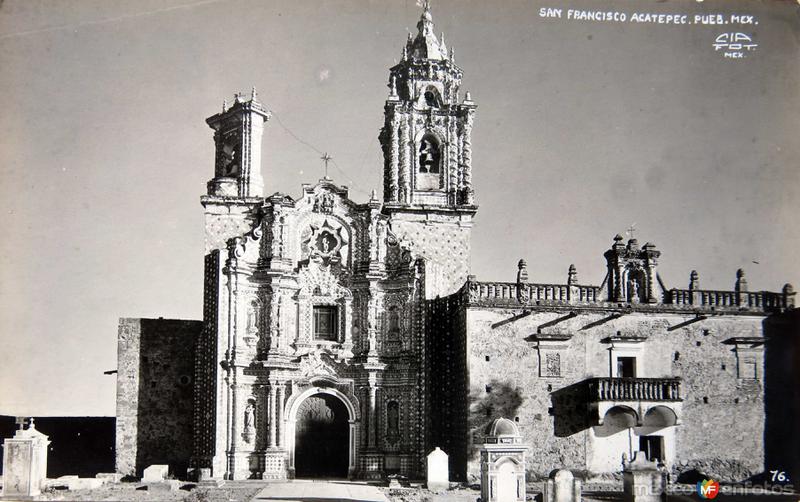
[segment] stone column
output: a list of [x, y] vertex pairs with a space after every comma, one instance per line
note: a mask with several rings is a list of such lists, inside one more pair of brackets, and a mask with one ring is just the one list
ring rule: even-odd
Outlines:
[[473, 192], [471, 178], [471, 135], [473, 124], [473, 113], [471, 111], [467, 113], [464, 125], [463, 142], [463, 181], [465, 193], [464, 200], [465, 204], [473, 204]]
[[399, 145], [400, 151], [399, 182], [399, 193], [398, 202], [403, 203], [409, 203], [411, 199], [410, 189], [411, 185], [410, 178], [410, 167], [412, 163], [409, 134], [409, 126], [407, 120], [402, 120], [400, 127]]
[[270, 424], [269, 417], [269, 408], [270, 404], [268, 386], [266, 385], [260, 385], [260, 390], [259, 394], [261, 398], [261, 405], [257, 407], [259, 420], [258, 424], [259, 433], [258, 435], [260, 439], [258, 444], [259, 448], [265, 449], [268, 445], [268, 433]]
[[389, 196], [389, 200], [396, 203], [398, 199], [398, 186], [399, 164], [399, 147], [398, 143], [399, 139], [399, 128], [400, 120], [396, 114], [392, 116], [391, 122], [390, 143], [390, 172], [389, 187], [390, 191]]
[[454, 205], [458, 204], [458, 158], [457, 145], [456, 122], [455, 118], [449, 120], [447, 148], [447, 160], [441, 164], [446, 164], [447, 172], [449, 176], [449, 180], [447, 189], [450, 199], [450, 203]]
[[285, 442], [284, 438], [283, 421], [285, 394], [285, 387], [283, 383], [277, 387], [277, 398], [276, 425], [277, 445], [280, 449], [284, 446]]
[[277, 427], [276, 412], [276, 400], [277, 386], [273, 381], [269, 387], [269, 419], [270, 423], [269, 428], [269, 448], [275, 448], [276, 444], [276, 432]]
[[376, 410], [377, 388], [374, 384], [370, 384], [369, 391], [369, 419], [368, 442], [368, 448], [375, 448], [377, 440], [376, 421]]

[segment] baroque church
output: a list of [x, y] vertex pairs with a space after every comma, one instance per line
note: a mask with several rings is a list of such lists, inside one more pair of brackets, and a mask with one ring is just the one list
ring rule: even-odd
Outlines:
[[485, 426], [501, 415], [516, 422], [529, 448], [527, 467], [533, 477], [563, 466], [599, 475], [619, 473], [622, 460], [641, 450], [677, 474], [694, 469], [724, 479], [742, 479], [764, 471], [770, 462], [783, 465], [778, 439], [792, 423], [764, 417], [798, 412], [769, 399], [791, 384], [779, 360], [770, 372], [768, 342], [779, 346], [796, 324], [793, 288], [788, 284], [779, 292], [749, 291], [744, 271], [738, 271], [731, 291], [704, 290], [694, 270], [682, 286], [669, 285], [658, 273], [660, 253], [654, 244], [615, 236], [606, 254], [605, 278], [597, 285], [582, 283], [571, 265], [562, 284], [530, 283], [524, 260], [511, 265], [509, 282], [484, 282], [469, 274], [470, 236], [477, 208], [472, 180], [472, 133], [477, 104], [461, 89], [462, 71], [443, 41], [436, 38], [430, 8], [426, 6], [398, 64], [390, 68], [383, 126], [378, 138], [383, 152], [383, 197], [353, 202], [347, 189], [326, 177], [294, 198], [281, 192], [267, 196], [261, 174], [261, 143], [271, 115], [253, 90], [208, 119], [216, 146], [214, 174], [201, 201], [205, 212], [205, 275], [203, 321], [121, 318], [118, 336], [117, 471], [137, 476], [150, 464], [169, 464], [174, 474], [227, 479], [346, 478], [379, 479], [391, 474], [423, 478], [426, 455], [437, 446], [448, 453], [452, 480], [476, 479]]

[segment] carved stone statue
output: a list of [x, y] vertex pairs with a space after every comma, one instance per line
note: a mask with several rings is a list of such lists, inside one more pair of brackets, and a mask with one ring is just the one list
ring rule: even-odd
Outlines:
[[245, 409], [244, 414], [244, 425], [245, 429], [252, 429], [254, 426], [254, 414], [255, 410], [252, 403], [248, 403]]
[[640, 299], [639, 294], [639, 283], [635, 278], [631, 278], [628, 285], [630, 298], [630, 302], [635, 303], [639, 303]]

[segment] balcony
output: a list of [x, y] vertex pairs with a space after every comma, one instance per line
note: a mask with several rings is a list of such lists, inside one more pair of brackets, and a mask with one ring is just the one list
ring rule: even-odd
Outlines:
[[680, 396], [680, 378], [592, 378], [587, 381], [589, 388], [589, 398], [591, 402], [602, 401], [633, 401], [678, 402], [682, 400]]
[[600, 377], [586, 380], [588, 395], [588, 404], [593, 424], [602, 425], [608, 416], [618, 416], [623, 413], [629, 416], [633, 426], [638, 426], [656, 419], [663, 426], [680, 424], [681, 406], [681, 378], [618, 378]]

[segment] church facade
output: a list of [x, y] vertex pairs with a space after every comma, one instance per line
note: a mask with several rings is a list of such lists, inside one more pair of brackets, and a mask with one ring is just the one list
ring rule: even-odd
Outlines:
[[[120, 320], [116, 469], [134, 476], [151, 463], [169, 463], [174, 470], [197, 469], [205, 476], [228, 479], [318, 477], [382, 478], [391, 473], [422, 478], [425, 455], [438, 445], [450, 455], [452, 479], [465, 480], [478, 473], [480, 430], [500, 415], [517, 422], [531, 449], [528, 465], [534, 475], [565, 466], [598, 474], [619, 472], [622, 456], [641, 450], [676, 471], [696, 469], [736, 478], [762, 472], [765, 467], [765, 333], [771, 319], [793, 310], [794, 292], [788, 284], [779, 292], [750, 292], [741, 270], [732, 291], [703, 291], [693, 271], [687, 289], [668, 287], [657, 272], [660, 253], [654, 245], [616, 236], [606, 252], [607, 276], [599, 286], [582, 284], [571, 266], [564, 284], [529, 283], [524, 260], [518, 263], [515, 281], [482, 283], [469, 274], [470, 235], [477, 208], [472, 181], [472, 130], [477, 106], [461, 88], [462, 72], [442, 40], [435, 37], [430, 9], [426, 7], [399, 63], [390, 69], [380, 141], [383, 152], [383, 195], [361, 203], [350, 200], [349, 191], [326, 177], [294, 198], [280, 193], [267, 196], [260, 171], [262, 135], [271, 115], [255, 94], [240, 96], [206, 121], [215, 133], [215, 170], [203, 200], [206, 231], [204, 314], [203, 321]], [[731, 443], [726, 451], [711, 446], [719, 441]]]

